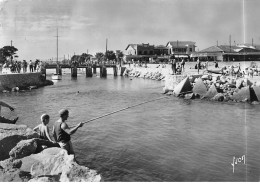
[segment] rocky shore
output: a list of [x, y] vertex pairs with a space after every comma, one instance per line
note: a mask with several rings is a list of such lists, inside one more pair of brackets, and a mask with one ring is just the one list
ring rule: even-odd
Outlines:
[[[68, 155], [67, 152], [51, 142], [45, 140], [39, 139], [39, 135], [25, 125], [16, 125], [0, 123], [0, 182], [36, 182], [34, 181], [43, 182], [86, 182], [101, 181], [101, 176], [96, 171], [80, 165], [75, 162], [74, 155]], [[47, 148], [43, 150], [43, 146], [47, 146]]]
[[168, 67], [163, 67], [159, 65], [155, 65], [157, 66], [145, 68], [141, 67], [127, 67], [124, 73], [124, 76], [141, 78], [145, 78], [159, 81], [161, 80], [165, 81], [165, 86], [163, 89], [163, 93], [168, 95], [172, 95], [185, 98], [186, 99], [202, 99], [215, 101], [228, 102], [247, 102], [255, 104], [259, 104], [260, 98], [260, 76], [257, 75], [253, 77], [246, 76], [238, 77], [234, 75], [220, 74], [216, 74], [205, 71], [207, 70], [203, 70], [198, 74], [193, 70], [188, 69], [183, 73], [179, 75], [173, 75], [171, 70], [168, 64]]

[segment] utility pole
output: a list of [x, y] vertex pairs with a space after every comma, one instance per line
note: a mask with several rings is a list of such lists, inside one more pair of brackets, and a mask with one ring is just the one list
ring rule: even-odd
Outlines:
[[107, 47], [108, 39], [106, 39], [106, 51], [105, 58], [107, 61]]
[[231, 51], [231, 35], [229, 35], [229, 39], [230, 49], [230, 53]]
[[57, 39], [57, 61], [56, 61], [58, 65], [58, 36], [59, 38], [58, 33], [58, 27], [57, 29], [57, 37], [56, 35]]
[[12, 47], [12, 42], [13, 42], [11, 39], [11, 45]]
[[218, 45], [218, 39], [217, 41], [217, 47]]
[[253, 45], [253, 37], [252, 39], [252, 47]]

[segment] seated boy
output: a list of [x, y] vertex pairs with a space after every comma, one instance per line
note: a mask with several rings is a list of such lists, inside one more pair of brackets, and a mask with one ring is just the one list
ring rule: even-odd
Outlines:
[[37, 126], [32, 130], [37, 131], [39, 131], [40, 138], [46, 140], [50, 140], [48, 141], [55, 142], [53, 141], [52, 141], [49, 134], [49, 130], [47, 126], [48, 122], [49, 124], [49, 119], [50, 119], [49, 115], [45, 114], [44, 113], [41, 117], [41, 121], [42, 123]]

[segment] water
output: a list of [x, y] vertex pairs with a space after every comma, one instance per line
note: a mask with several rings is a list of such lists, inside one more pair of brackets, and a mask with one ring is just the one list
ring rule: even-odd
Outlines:
[[[260, 136], [259, 113], [260, 109], [259, 105], [225, 103], [201, 101], [197, 100], [193, 101], [180, 99], [173, 96], [117, 113], [86, 124], [72, 136], [72, 140], [77, 159], [80, 164], [96, 170], [102, 175], [105, 181], [207, 181], [259, 181], [260, 170], [259, 147]], [[87, 78], [83, 75], [79, 75], [77, 79], [71, 79], [70, 74], [65, 74], [62, 81], [58, 81], [55, 85], [25, 92], [1, 94], [1, 99], [16, 107], [16, 114], [10, 114], [2, 109], [4, 115], [11, 117], [19, 116], [18, 124], [26, 124], [32, 128], [40, 123], [40, 115], [47, 112], [51, 117], [50, 127], [58, 118], [58, 111], [62, 108], [70, 109], [69, 125], [71, 125], [129, 106], [145, 101], [161, 97], [163, 82], [154, 81], [146, 79], [134, 79], [109, 76], [106, 80], [97, 77]], [[246, 165], [242, 162], [234, 166], [234, 174], [232, 165], [233, 157], [240, 157], [246, 155]]]

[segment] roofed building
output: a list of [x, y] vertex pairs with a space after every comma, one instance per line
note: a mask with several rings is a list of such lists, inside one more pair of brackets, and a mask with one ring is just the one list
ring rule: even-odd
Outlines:
[[189, 55], [193, 52], [195, 52], [195, 42], [189, 41], [169, 41], [166, 45], [167, 49], [168, 47], [168, 52], [170, 55], [174, 55], [176, 59], [177, 58], [189, 57]]
[[128, 55], [154, 55], [154, 47], [155, 49], [154, 45], [149, 45], [149, 43], [147, 44], [141, 43], [143, 44], [129, 44], [125, 50], [126, 50]]
[[260, 58], [260, 50], [256, 49], [253, 47], [248, 47], [244, 45], [228, 46], [230, 45], [221, 45], [219, 46], [212, 46], [203, 50], [199, 51], [200, 52], [195, 52], [191, 54], [191, 58], [199, 58], [203, 60], [218, 61], [238, 61], [259, 60]]

